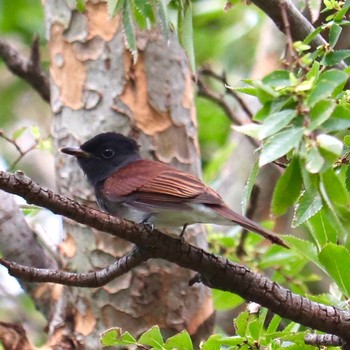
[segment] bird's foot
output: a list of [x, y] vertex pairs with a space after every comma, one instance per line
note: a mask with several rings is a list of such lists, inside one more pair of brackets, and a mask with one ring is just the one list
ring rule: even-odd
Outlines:
[[184, 242], [185, 238], [184, 235], [185, 237], [185, 232], [188, 225], [189, 224], [184, 224], [184, 225], [181, 232], [179, 236], [179, 240], [182, 242]]
[[143, 225], [143, 229], [147, 232], [149, 233], [153, 232], [153, 231], [155, 227], [156, 226], [152, 223], [151, 223], [148, 221], [149, 217], [148, 217], [142, 221], [141, 224]]

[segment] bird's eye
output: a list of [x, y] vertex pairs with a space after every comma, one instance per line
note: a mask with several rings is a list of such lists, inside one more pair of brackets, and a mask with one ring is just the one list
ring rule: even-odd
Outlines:
[[102, 157], [106, 159], [111, 159], [114, 155], [115, 154], [114, 150], [110, 148], [108, 148], [104, 149], [101, 153]]

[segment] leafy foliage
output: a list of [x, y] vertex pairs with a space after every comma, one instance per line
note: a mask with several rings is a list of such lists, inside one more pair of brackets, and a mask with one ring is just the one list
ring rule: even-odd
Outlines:
[[[348, 298], [350, 289], [348, 284], [349, 278], [346, 261], [350, 258], [349, 243], [350, 215], [349, 178], [349, 140], [348, 129], [350, 125], [350, 94], [348, 88], [350, 70], [345, 65], [334, 68], [350, 55], [350, 50], [335, 50], [342, 26], [350, 24], [345, 17], [350, 7], [350, 2], [325, 1], [326, 11], [330, 12], [327, 18], [327, 23], [320, 26], [302, 42], [295, 43], [291, 56], [296, 58], [289, 62], [289, 69], [275, 71], [260, 80], [245, 80], [247, 86], [235, 90], [255, 96], [261, 104], [261, 108], [254, 117], [253, 123], [234, 128], [238, 131], [262, 141], [259, 157], [259, 166], [277, 161], [284, 162], [286, 167], [274, 190], [272, 205], [272, 212], [277, 216], [284, 214], [290, 207], [294, 206], [293, 227], [303, 225], [308, 228], [312, 238], [312, 242], [290, 237], [285, 238], [296, 251], [315, 264], [335, 283], [343, 298]], [[315, 35], [323, 32], [326, 28], [330, 28], [329, 35], [330, 46], [319, 47], [315, 52], [310, 49], [309, 42]], [[267, 266], [265, 261], [262, 266]]]

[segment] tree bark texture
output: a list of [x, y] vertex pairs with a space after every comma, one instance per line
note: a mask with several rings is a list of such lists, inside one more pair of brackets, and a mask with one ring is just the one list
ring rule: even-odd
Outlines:
[[[192, 79], [187, 60], [180, 46], [173, 37], [167, 43], [157, 31], [138, 33], [139, 58], [135, 66], [125, 46], [119, 17], [108, 18], [106, 2], [87, 2], [85, 13], [80, 13], [73, 9], [68, 1], [49, 0], [45, 2], [46, 27], [51, 63], [51, 104], [54, 115], [53, 125], [56, 148], [81, 143], [101, 132], [112, 131], [120, 132], [136, 139], [140, 145], [143, 156], [165, 162], [199, 175], [200, 169], [195, 110], [192, 91]], [[189, 287], [188, 282], [194, 273], [162, 260], [150, 260], [101, 288], [89, 289], [63, 287], [55, 302], [62, 316], [50, 323], [51, 336], [58, 337], [69, 334], [75, 335], [87, 350], [99, 348], [99, 334], [107, 328], [117, 326], [129, 331], [135, 336], [157, 323], [167, 337], [185, 328], [195, 336], [214, 313], [209, 289], [201, 285]], [[89, 271], [103, 268], [132, 248], [130, 243], [66, 220], [64, 224], [66, 236], [60, 247], [66, 269], [74, 271]], [[96, 202], [93, 195], [74, 159], [57, 154], [57, 185], [62, 194], [91, 203]], [[195, 245], [205, 248], [206, 244], [203, 231], [190, 228], [185, 236]]]

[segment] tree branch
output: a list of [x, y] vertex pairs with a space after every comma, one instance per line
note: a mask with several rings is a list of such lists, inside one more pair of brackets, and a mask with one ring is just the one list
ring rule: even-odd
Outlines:
[[22, 265], [0, 258], [0, 263], [8, 269], [10, 275], [29, 282], [49, 282], [72, 286], [93, 288], [100, 287], [108, 283], [114, 279], [124, 274], [148, 259], [150, 257], [145, 250], [142, 250], [136, 247], [134, 249], [112, 264], [98, 271], [87, 273], [74, 273], [51, 269], [36, 268]]
[[254, 273], [244, 266], [232, 262], [204, 251], [178, 239], [166, 235], [157, 230], [150, 232], [144, 230], [142, 225], [137, 225], [77, 203], [72, 200], [56, 194], [49, 190], [42, 188], [22, 173], [10, 174], [0, 170], [0, 189], [22, 196], [27, 202], [46, 207], [57, 214], [63, 215], [75, 221], [130, 241], [145, 249], [150, 256], [167, 260], [181, 266], [198, 272], [201, 277], [200, 281], [211, 287], [232, 292], [237, 294], [248, 300], [256, 302], [279, 315], [308, 327], [339, 336], [343, 340], [349, 340], [350, 334], [350, 313], [333, 307], [314, 302], [290, 291], [262, 276]]
[[22, 56], [12, 47], [4, 41], [0, 39], [0, 57], [2, 57], [9, 70], [24, 80], [32, 86], [46, 102], [50, 102], [50, 90], [49, 79], [45, 71], [41, 68], [39, 45], [39, 37], [35, 37], [32, 44], [31, 50], [31, 54], [29, 59], [27, 59]]

